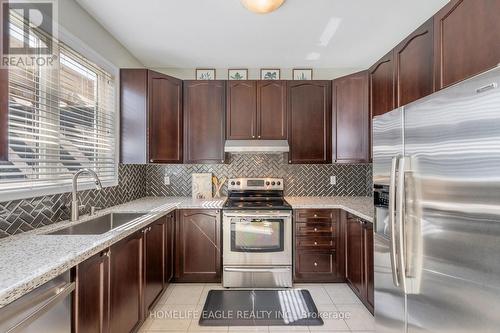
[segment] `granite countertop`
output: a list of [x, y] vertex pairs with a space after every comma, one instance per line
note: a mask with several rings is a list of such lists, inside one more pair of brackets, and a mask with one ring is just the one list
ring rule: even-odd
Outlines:
[[[0, 308], [15, 300], [62, 273], [96, 254], [122, 239], [130, 235], [159, 218], [177, 209], [221, 209], [226, 198], [203, 200], [198, 200], [186, 197], [146, 197], [99, 211], [94, 217], [104, 215], [111, 212], [145, 213], [145, 215], [134, 220], [127, 224], [100, 235], [46, 235], [46, 234], [69, 226], [87, 221], [93, 217], [84, 216], [77, 222], [62, 221], [48, 226], [0, 240]], [[341, 208], [369, 221], [373, 221], [373, 206], [371, 198], [363, 197], [287, 197], [286, 199], [294, 209], [305, 208]]]
[[286, 201], [291, 205], [293, 209], [334, 209], [336, 208], [343, 209], [365, 220], [373, 223], [374, 208], [373, 203], [373, 197], [285, 197]]
[[[105, 249], [118, 241], [139, 230], [150, 223], [176, 209], [221, 209], [225, 199], [195, 200], [185, 197], [146, 197], [100, 211], [93, 217], [84, 216], [77, 222], [64, 221], [0, 240], [0, 308], [6, 305], [83, 261]], [[124, 212], [145, 213], [145, 215], [121, 227], [99, 235], [47, 235], [45, 234], [75, 224], [81, 223], [97, 216], [104, 215], [111, 212]]]

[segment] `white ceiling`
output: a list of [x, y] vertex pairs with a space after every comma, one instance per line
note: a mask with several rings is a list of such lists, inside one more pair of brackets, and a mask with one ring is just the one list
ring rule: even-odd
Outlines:
[[255, 68], [262, 67], [367, 68], [444, 5], [448, 0], [289, 0], [275, 12], [264, 15], [255, 14], [245, 10], [238, 0], [76, 0], [146, 67], [165, 68], [215, 67], [220, 68], [236, 67]]

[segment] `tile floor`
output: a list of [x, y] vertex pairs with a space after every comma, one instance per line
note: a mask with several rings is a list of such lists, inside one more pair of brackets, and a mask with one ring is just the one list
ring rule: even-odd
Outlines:
[[[292, 332], [296, 333], [315, 332], [374, 332], [374, 318], [346, 284], [296, 284], [295, 287], [309, 290], [319, 311], [333, 314], [328, 318], [324, 318], [324, 326], [284, 326], [240, 327], [236, 326], [226, 327], [210, 327], [198, 325], [198, 319], [203, 307], [208, 292], [212, 289], [223, 289], [220, 284], [170, 284], [158, 303], [152, 316], [145, 322], [139, 331], [148, 333], [161, 332], [236, 332], [240, 333], [253, 332]], [[340, 314], [344, 319], [338, 318]]]

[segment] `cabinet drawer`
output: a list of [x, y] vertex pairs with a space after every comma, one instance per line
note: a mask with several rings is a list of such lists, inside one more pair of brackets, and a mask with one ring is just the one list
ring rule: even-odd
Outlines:
[[301, 237], [296, 240], [296, 248], [299, 249], [310, 249], [327, 250], [334, 249], [335, 247], [335, 239], [332, 237], [314, 237], [311, 236], [307, 237]]
[[336, 220], [336, 215], [334, 210], [327, 210], [321, 209], [323, 210], [298, 210], [296, 213], [296, 221], [301, 222], [309, 222], [313, 223], [318, 222], [331, 222]]
[[334, 253], [319, 253], [301, 252], [297, 252], [297, 261], [299, 273], [333, 273], [335, 268], [334, 267]]
[[332, 224], [310, 223], [296, 223], [296, 233], [298, 236], [303, 235], [305, 236], [310, 235], [326, 236], [330, 236], [334, 233], [335, 229], [335, 228]]

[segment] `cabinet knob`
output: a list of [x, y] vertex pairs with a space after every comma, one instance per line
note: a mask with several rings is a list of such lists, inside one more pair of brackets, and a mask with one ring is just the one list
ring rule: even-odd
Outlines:
[[317, 228], [314, 228], [314, 232], [317, 232]]
[[317, 245], [317, 242], [315, 240], [314, 245]]
[[153, 162], [155, 161], [152, 159], [150, 159], [151, 164]]
[[109, 250], [105, 251], [101, 253], [101, 257], [109, 257]]
[[252, 135], [252, 138], [255, 138], [255, 135]]
[[314, 214], [314, 217], [317, 218], [319, 216], [316, 214]]
[[259, 134], [258, 138], [260, 139], [261, 137]]
[[224, 163], [224, 159], [222, 159], [221, 162]]
[[318, 266], [317, 262], [314, 262], [314, 266]]

